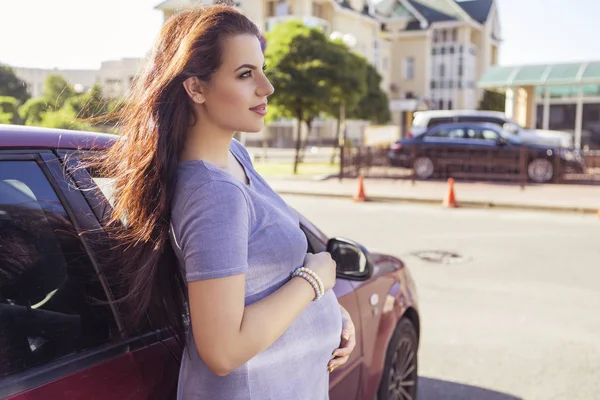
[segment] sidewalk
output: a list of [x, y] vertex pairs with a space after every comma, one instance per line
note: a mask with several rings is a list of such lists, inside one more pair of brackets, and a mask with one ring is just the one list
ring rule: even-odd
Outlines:
[[[582, 185], [529, 185], [523, 190], [517, 185], [464, 182], [459, 181], [454, 184], [456, 199], [461, 207], [487, 207], [564, 212], [572, 212], [596, 214], [600, 208], [600, 186]], [[364, 187], [367, 198], [372, 201], [390, 201], [437, 204], [441, 205], [449, 187], [446, 182], [429, 182], [417, 181], [413, 186], [410, 180], [374, 179], [365, 178]], [[358, 185], [357, 179], [344, 179], [340, 182], [335, 178], [320, 181], [304, 179], [286, 179], [265, 177], [274, 190], [281, 194], [292, 194], [346, 198], [350, 201], [357, 191]]]

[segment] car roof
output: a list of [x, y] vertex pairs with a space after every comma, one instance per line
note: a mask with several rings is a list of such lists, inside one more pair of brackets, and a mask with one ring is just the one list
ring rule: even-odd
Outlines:
[[7, 125], [0, 125], [0, 148], [8, 149], [25, 148], [48, 149], [63, 149], [100, 150], [108, 148], [116, 141], [118, 135], [102, 133], [47, 128], [31, 126]]
[[507, 119], [506, 113], [498, 111], [478, 110], [429, 110], [427, 111], [419, 111], [414, 113], [415, 118], [420, 118], [429, 119], [438, 117], [470, 116], [497, 117]]
[[497, 131], [502, 129], [496, 124], [487, 122], [457, 122], [455, 123], [448, 123], [440, 124], [428, 129], [428, 131], [435, 130], [443, 129], [462, 128], [476, 127], [479, 128], [486, 128]]

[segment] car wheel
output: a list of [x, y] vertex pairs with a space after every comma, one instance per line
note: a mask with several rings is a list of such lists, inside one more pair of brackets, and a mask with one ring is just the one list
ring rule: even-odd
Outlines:
[[414, 160], [413, 166], [414, 172], [416, 177], [420, 179], [429, 179], [433, 175], [434, 171], [434, 166], [433, 162], [430, 158], [426, 157], [419, 157]]
[[410, 320], [403, 318], [398, 324], [388, 346], [383, 373], [378, 393], [377, 400], [417, 400], [418, 375], [418, 361], [417, 356], [418, 342], [416, 330]]
[[551, 181], [553, 177], [554, 173], [553, 166], [551, 162], [546, 159], [540, 158], [534, 160], [529, 163], [528, 168], [528, 175], [531, 180], [537, 183], [545, 183]]

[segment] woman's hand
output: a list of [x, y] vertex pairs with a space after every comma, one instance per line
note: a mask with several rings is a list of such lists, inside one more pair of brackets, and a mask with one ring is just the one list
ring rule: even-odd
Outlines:
[[336, 281], [336, 264], [329, 252], [320, 252], [322, 253], [312, 254], [308, 253], [305, 257], [303, 266], [310, 269], [317, 274], [323, 283], [325, 291], [332, 289], [335, 285]]
[[330, 373], [337, 367], [345, 364], [348, 360], [350, 355], [356, 346], [355, 327], [350, 315], [340, 304], [340, 308], [342, 316], [342, 331], [340, 347], [333, 352], [334, 358], [328, 363], [328, 370]]

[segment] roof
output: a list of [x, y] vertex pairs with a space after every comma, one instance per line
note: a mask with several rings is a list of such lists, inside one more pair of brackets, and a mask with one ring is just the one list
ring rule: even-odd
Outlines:
[[495, 66], [486, 71], [478, 83], [478, 88], [493, 88], [521, 86], [539, 86], [562, 85], [600, 84], [600, 61], [594, 62], [582, 62], [576, 63], [554, 64], [525, 65], [521, 66]]
[[406, 26], [405, 30], [409, 31], [418, 30], [422, 30], [421, 24], [419, 20], [414, 19], [410, 21], [409, 22]]
[[8, 125], [0, 125], [0, 148], [25, 148], [48, 149], [82, 149], [86, 150], [97, 149], [105, 149], [111, 146], [115, 142], [118, 137], [117, 135], [98, 133], [46, 128], [30, 126]]
[[440, 11], [434, 9], [422, 4], [415, 0], [407, 0], [429, 23], [435, 22], [448, 21], [453, 21], [457, 20], [457, 19]]
[[494, 0], [470, 0], [466, 1], [457, 1], [457, 4], [474, 20], [482, 24], [486, 22], [489, 16]]

